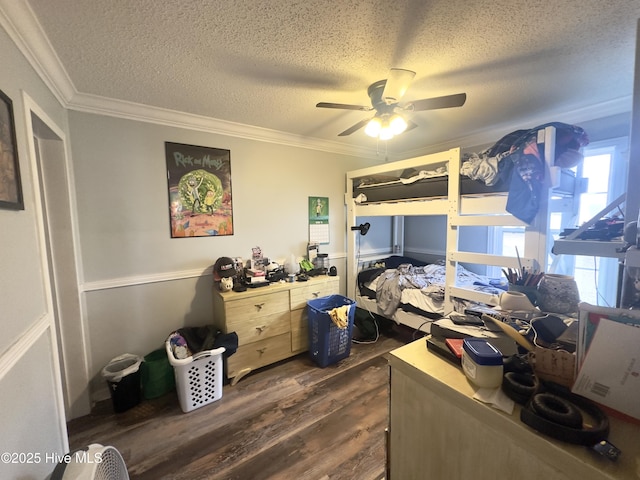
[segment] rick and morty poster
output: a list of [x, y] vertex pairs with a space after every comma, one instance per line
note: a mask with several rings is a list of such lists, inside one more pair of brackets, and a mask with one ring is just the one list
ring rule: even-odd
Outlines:
[[165, 148], [169, 194], [170, 225], [172, 238], [233, 235], [230, 152], [229, 150], [165, 142]]

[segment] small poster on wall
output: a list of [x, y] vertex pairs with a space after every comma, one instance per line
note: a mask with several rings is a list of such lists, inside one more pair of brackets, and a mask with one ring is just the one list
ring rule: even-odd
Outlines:
[[221, 149], [165, 142], [165, 148], [169, 196], [171, 238], [218, 236], [233, 234], [230, 151]]
[[18, 158], [15, 127], [12, 102], [10, 98], [0, 91], [0, 208], [4, 208], [16, 210], [23, 210], [24, 208]]
[[329, 244], [329, 197], [309, 197], [308, 209], [309, 213], [309, 242], [315, 244]]

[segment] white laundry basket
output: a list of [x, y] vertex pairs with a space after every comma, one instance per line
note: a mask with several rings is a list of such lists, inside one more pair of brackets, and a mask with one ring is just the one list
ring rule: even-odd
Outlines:
[[165, 344], [169, 361], [174, 369], [177, 393], [182, 411], [186, 413], [220, 399], [223, 392], [223, 359], [224, 347], [199, 352], [185, 359], [176, 359], [173, 353], [168, 339]]

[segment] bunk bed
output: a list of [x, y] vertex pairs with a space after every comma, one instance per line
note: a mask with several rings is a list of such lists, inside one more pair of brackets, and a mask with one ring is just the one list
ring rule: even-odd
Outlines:
[[[462, 155], [459, 148], [419, 157], [347, 172], [345, 201], [347, 208], [347, 295], [355, 299], [359, 307], [416, 329], [428, 327], [429, 321], [470, 304], [497, 305], [501, 286], [494, 279], [474, 278], [470, 281], [465, 265], [490, 265], [505, 268], [527, 267], [545, 271], [551, 239], [549, 232], [549, 211], [572, 211], [572, 199], [577, 187], [573, 172], [567, 169], [577, 158], [575, 153], [589, 141], [580, 127], [555, 122], [531, 129], [513, 132], [479, 155]], [[441, 215], [446, 217], [446, 247], [440, 267], [442, 274], [434, 283], [429, 282], [426, 289], [417, 281], [418, 297], [422, 300], [427, 289], [435, 293], [436, 302], [415, 302], [409, 299], [415, 292], [403, 288], [391, 309], [385, 308], [376, 297], [381, 293], [375, 276], [400, 266], [435, 268], [434, 264], [423, 263], [403, 256], [402, 228], [396, 228], [392, 248], [382, 260], [383, 264], [370, 269], [371, 258], [360, 258], [358, 233], [350, 227], [358, 224], [358, 218], [385, 216], [400, 220], [407, 216]], [[465, 226], [522, 226], [525, 231], [525, 246], [522, 255], [510, 257], [460, 251], [458, 247], [459, 229]], [[478, 158], [490, 160], [488, 165], [477, 167]], [[478, 172], [488, 171], [486, 178], [479, 178]]]

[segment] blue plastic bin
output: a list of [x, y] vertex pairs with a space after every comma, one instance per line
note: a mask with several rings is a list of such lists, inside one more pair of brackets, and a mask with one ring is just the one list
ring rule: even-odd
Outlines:
[[[322, 368], [335, 363], [349, 356], [351, 347], [351, 341], [356, 308], [355, 301], [340, 295], [332, 295], [308, 301], [309, 343], [309, 353], [312, 360]], [[334, 324], [328, 312], [332, 309], [350, 304], [347, 328], [341, 329]]]

